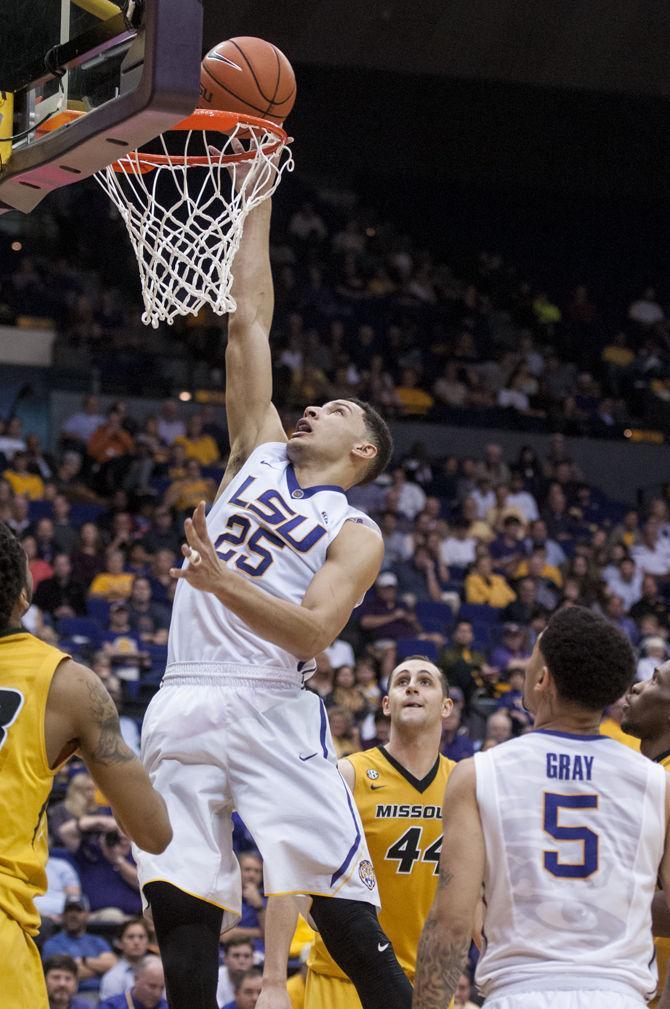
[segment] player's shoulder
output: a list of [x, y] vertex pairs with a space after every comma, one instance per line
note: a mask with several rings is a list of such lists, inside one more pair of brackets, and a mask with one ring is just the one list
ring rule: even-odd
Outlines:
[[438, 775], [446, 781], [457, 766], [457, 763], [441, 753], [438, 757]]

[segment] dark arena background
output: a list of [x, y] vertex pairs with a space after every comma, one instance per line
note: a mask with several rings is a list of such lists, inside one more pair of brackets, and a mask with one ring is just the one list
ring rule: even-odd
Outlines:
[[[646, 0], [624, 4], [487, 0], [278, 3], [204, 1], [203, 54], [220, 40], [248, 34], [270, 40], [289, 57], [297, 77], [297, 103], [286, 124], [296, 165], [274, 195], [271, 251], [276, 303], [271, 335], [275, 399], [288, 432], [308, 403], [354, 397], [371, 400], [392, 426], [396, 452], [387, 474], [350, 493], [351, 502], [377, 519], [385, 539], [383, 574], [336, 642], [317, 657], [318, 671], [309, 685], [324, 698], [338, 757], [381, 743], [389, 729], [379, 706], [392, 660], [419, 652], [438, 662], [449, 678], [455, 712], [445, 721], [441, 752], [456, 760], [520, 734], [531, 723], [519, 695], [519, 676], [552, 612], [577, 603], [601, 613], [628, 635], [642, 680], [670, 654], [670, 111], [670, 7]], [[0, 215], [0, 514], [26, 548], [36, 591], [25, 621], [30, 631], [94, 667], [117, 701], [126, 740], [138, 751], [142, 718], [164, 675], [174, 583], [168, 573], [180, 549], [184, 519], [201, 498], [212, 500], [229, 456], [224, 396], [227, 319], [206, 311], [157, 329], [143, 327], [137, 264], [119, 215], [92, 179], [52, 192], [30, 215], [14, 211]], [[137, 884], [111, 880], [114, 836], [91, 842], [101, 869], [93, 873], [78, 839], [62, 829], [65, 808], [77, 821], [103, 799], [78, 793], [76, 759], [57, 776], [50, 806], [51, 852], [69, 867], [68, 884], [83, 891], [95, 913], [88, 928], [113, 946], [121, 919], [141, 913]], [[54, 32], [44, 20], [32, 26], [23, 0], [4, 0], [1, 70], [11, 80]], [[252, 854], [243, 927], [253, 941], [246, 966], [263, 961], [260, 870]], [[42, 945], [58, 934], [64, 894], [44, 897]], [[621, 704], [614, 704], [601, 729], [630, 746], [640, 745], [621, 730]], [[291, 947], [291, 973], [301, 973], [308, 929]], [[239, 853], [254, 851], [254, 840], [238, 818], [234, 842]], [[79, 993], [97, 1006], [99, 981]], [[382, 627], [370, 618], [389, 611], [397, 616]]]

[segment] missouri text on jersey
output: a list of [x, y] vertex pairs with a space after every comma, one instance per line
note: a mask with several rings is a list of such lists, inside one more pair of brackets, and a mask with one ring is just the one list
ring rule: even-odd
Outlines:
[[375, 818], [409, 818], [442, 819], [442, 811], [441, 807], [433, 805], [428, 805], [424, 806], [419, 804], [412, 805], [408, 804], [377, 804]]
[[577, 780], [592, 781], [594, 757], [585, 755], [547, 752], [546, 757], [546, 776], [551, 779], [566, 780]]

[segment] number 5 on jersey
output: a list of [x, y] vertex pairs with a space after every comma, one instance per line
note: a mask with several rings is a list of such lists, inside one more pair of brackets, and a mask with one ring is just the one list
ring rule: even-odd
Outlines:
[[544, 805], [543, 830], [558, 842], [580, 842], [582, 846], [582, 860], [578, 862], [562, 861], [557, 850], [545, 850], [543, 854], [545, 869], [557, 878], [588, 879], [598, 868], [599, 844], [598, 834], [586, 826], [578, 825], [559, 825], [559, 815], [561, 810], [598, 809], [598, 796], [594, 794], [570, 794], [544, 793]]

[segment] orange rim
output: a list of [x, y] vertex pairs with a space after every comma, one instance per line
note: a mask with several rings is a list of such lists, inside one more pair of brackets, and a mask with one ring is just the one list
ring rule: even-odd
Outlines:
[[[184, 132], [197, 131], [231, 132], [238, 126], [247, 126], [273, 134], [275, 139], [263, 146], [263, 151], [266, 156], [270, 156], [291, 141], [281, 125], [258, 117], [227, 111], [198, 109], [165, 132], [180, 131]], [[144, 174], [152, 171], [157, 167], [174, 165], [187, 167], [208, 166], [213, 163], [212, 158], [205, 155], [171, 155], [147, 153], [139, 151], [133, 151], [114, 162], [110, 167], [116, 172], [125, 174], [129, 171], [135, 173]], [[256, 155], [255, 149], [233, 154], [225, 154], [215, 163], [228, 165], [253, 160]]]

